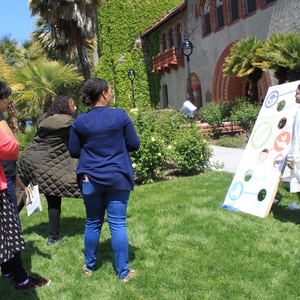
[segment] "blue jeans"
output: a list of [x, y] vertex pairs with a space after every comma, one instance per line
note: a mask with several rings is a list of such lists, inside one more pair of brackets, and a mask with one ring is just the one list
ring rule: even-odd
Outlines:
[[107, 218], [111, 234], [112, 246], [114, 252], [116, 269], [119, 278], [125, 278], [128, 274], [129, 270], [128, 251], [128, 239], [126, 227], [126, 212], [130, 191], [117, 190], [93, 183], [89, 182], [83, 182], [82, 187], [82, 193], [86, 210], [86, 225], [84, 237], [84, 252], [86, 265], [86, 269], [90, 271], [94, 270], [96, 266], [97, 255], [101, 231], [104, 220], [105, 211], [107, 211]]

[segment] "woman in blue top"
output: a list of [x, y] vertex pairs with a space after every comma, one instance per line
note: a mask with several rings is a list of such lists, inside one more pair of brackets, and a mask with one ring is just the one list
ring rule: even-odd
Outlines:
[[140, 142], [131, 119], [123, 110], [109, 108], [113, 98], [110, 86], [104, 79], [92, 78], [85, 83], [83, 89], [82, 102], [92, 108], [86, 113], [79, 115], [71, 128], [69, 150], [71, 157], [79, 159], [76, 172], [78, 184], [82, 192], [87, 215], [84, 239], [84, 246], [85, 264], [82, 268], [87, 275], [91, 275], [95, 268], [100, 235], [104, 220], [105, 210], [107, 210], [107, 217], [110, 229], [117, 273], [119, 278], [126, 282], [137, 273], [133, 270], [129, 271], [128, 250], [128, 239], [126, 227], [126, 210], [130, 192], [134, 187], [134, 175], [129, 152], [139, 150]]

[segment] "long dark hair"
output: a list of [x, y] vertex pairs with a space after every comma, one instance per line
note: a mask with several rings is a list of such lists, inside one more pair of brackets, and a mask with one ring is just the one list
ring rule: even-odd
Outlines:
[[82, 91], [82, 103], [88, 106], [94, 106], [95, 104], [99, 99], [103, 91], [108, 91], [109, 86], [107, 81], [101, 78], [92, 78], [88, 80], [87, 80], [84, 85]]
[[50, 108], [46, 114], [46, 118], [54, 115], [55, 114], [64, 114], [72, 116], [75, 118], [77, 117], [77, 111], [72, 111], [70, 107], [70, 103], [69, 102], [71, 98], [72, 100], [71, 96], [67, 95], [58, 95], [53, 101], [51, 108]]
[[4, 82], [0, 82], [0, 100], [7, 98], [11, 95], [11, 91], [12, 92], [10, 87], [6, 84]]

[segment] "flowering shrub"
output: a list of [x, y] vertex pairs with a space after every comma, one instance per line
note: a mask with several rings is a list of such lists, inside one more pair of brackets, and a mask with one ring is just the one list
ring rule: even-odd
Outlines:
[[165, 110], [163, 111], [156, 111], [140, 112], [131, 115], [140, 139], [141, 146], [139, 151], [131, 153], [131, 157], [133, 164], [135, 175], [140, 183], [149, 183], [154, 181], [158, 178], [162, 178], [169, 166], [171, 165], [178, 175], [195, 174], [193, 173], [204, 171], [209, 168], [209, 160], [212, 154], [211, 150], [206, 142], [206, 136], [196, 128], [196, 124], [190, 121], [185, 115], [174, 110]]
[[189, 127], [185, 127], [176, 137], [176, 142], [174, 142], [174, 146], [171, 157], [178, 168], [178, 172], [185, 175], [192, 174], [198, 172], [204, 171], [209, 168], [209, 160], [212, 155], [211, 150], [208, 146], [206, 140], [203, 135], [201, 135], [195, 124], [191, 124]]
[[131, 154], [135, 175], [141, 183], [148, 183], [152, 182], [155, 177], [157, 173], [159, 173], [166, 160], [167, 156], [166, 150], [163, 142], [157, 134], [152, 134], [147, 131], [139, 134], [139, 136], [141, 145], [139, 151], [132, 153]]

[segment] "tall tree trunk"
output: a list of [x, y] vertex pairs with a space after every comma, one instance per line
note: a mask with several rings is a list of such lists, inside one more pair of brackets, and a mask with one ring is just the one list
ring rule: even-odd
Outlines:
[[80, 66], [80, 68], [85, 79], [86, 80], [90, 79], [91, 77], [91, 70], [92, 64], [90, 60], [87, 52], [87, 48], [84, 45], [80, 44], [77, 43], [76, 48], [77, 46], [77, 50]]
[[258, 101], [258, 88], [257, 86], [258, 82], [261, 78], [263, 73], [262, 69], [256, 68], [252, 73], [248, 75], [249, 80], [252, 82], [252, 92], [253, 102]]
[[10, 126], [13, 133], [15, 133], [19, 132], [18, 121], [16, 107], [14, 100], [10, 99], [9, 100], [7, 110], [7, 112], [9, 116], [10, 122]]

